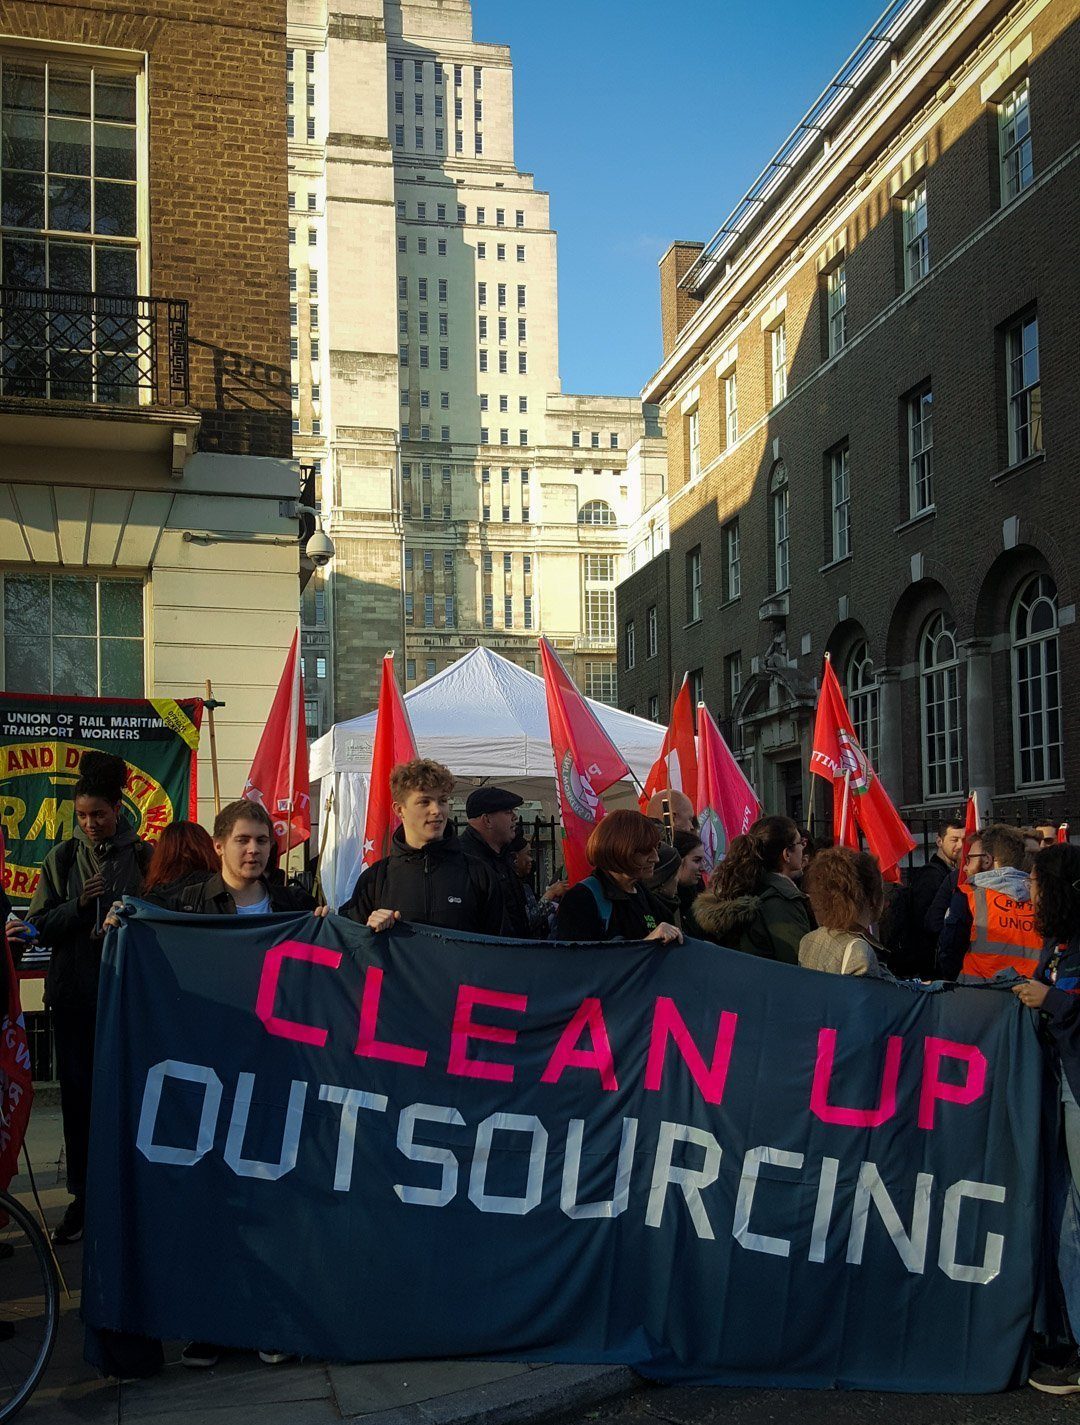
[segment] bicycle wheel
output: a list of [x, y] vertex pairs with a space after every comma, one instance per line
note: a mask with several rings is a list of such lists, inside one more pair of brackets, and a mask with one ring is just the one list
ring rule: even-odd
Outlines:
[[11, 1421], [32, 1394], [47, 1367], [59, 1325], [59, 1282], [49, 1247], [36, 1221], [20, 1202], [0, 1190], [0, 1422]]

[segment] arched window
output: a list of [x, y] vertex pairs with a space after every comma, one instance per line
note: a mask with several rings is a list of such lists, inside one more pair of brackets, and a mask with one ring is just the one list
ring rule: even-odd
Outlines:
[[848, 657], [845, 680], [849, 710], [858, 739], [871, 764], [877, 769], [880, 747], [880, 691], [877, 677], [867, 642], [863, 640], [856, 644]]
[[603, 500], [594, 500], [586, 503], [579, 511], [578, 520], [579, 525], [604, 526], [615, 526], [618, 520], [612, 508]]
[[920, 680], [923, 743], [923, 782], [925, 797], [941, 797], [959, 794], [962, 784], [961, 729], [959, 692], [959, 660], [957, 651], [955, 626], [944, 612], [938, 611], [924, 626], [919, 645], [921, 675]]
[[773, 591], [779, 593], [788, 589], [790, 581], [790, 557], [789, 534], [790, 506], [788, 479], [783, 461], [778, 461], [774, 466], [770, 479], [770, 523], [773, 552]]
[[1014, 688], [1014, 742], [1018, 785], [1033, 785], [1059, 781], [1062, 776], [1062, 750], [1057, 591], [1053, 582], [1047, 574], [1037, 574], [1026, 580], [1018, 592], [1014, 603], [1011, 626]]

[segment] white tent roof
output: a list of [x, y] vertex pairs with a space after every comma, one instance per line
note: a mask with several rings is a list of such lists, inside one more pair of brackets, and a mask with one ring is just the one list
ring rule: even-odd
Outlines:
[[[484, 647], [478, 647], [404, 696], [420, 753], [444, 763], [457, 775], [484, 778], [554, 778], [553, 757], [549, 734], [544, 681]], [[310, 775], [312, 781], [340, 772], [370, 772], [376, 717], [376, 711], [336, 724], [311, 746]], [[665, 730], [653, 722], [588, 699], [590, 708], [638, 778], [643, 782], [660, 749]]]

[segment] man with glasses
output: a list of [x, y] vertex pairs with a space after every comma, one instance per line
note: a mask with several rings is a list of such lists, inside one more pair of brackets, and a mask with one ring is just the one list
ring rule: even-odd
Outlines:
[[993, 978], [999, 971], [1010, 968], [1028, 979], [1034, 974], [1043, 944], [1035, 929], [1028, 875], [1022, 870], [1026, 853], [1023, 834], [1017, 828], [998, 825], [985, 828], [972, 839], [966, 864], [967, 884], [953, 895], [939, 944], [937, 961], [939, 976], [970, 983]]
[[1038, 823], [1033, 829], [1034, 833], [1039, 845], [1040, 850], [1057, 844], [1057, 835], [1058, 829], [1056, 825], [1047, 823]]

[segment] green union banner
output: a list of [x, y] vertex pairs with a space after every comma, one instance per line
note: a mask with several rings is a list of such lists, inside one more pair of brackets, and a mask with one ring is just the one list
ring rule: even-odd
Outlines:
[[144, 839], [155, 841], [169, 821], [196, 816], [197, 784], [197, 754], [203, 703], [201, 699], [92, 699], [0, 693], [0, 830], [6, 843], [3, 888], [17, 905], [31, 900], [43, 861], [53, 846], [74, 834], [74, 792], [83, 753], [92, 748], [121, 755], [129, 767], [123, 802], [129, 819]]

